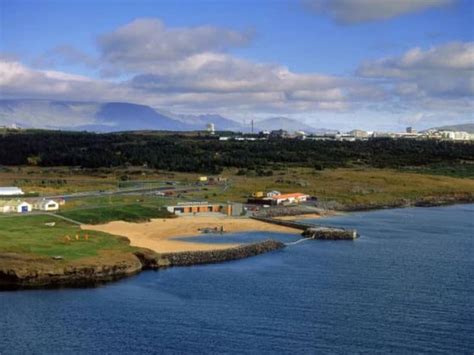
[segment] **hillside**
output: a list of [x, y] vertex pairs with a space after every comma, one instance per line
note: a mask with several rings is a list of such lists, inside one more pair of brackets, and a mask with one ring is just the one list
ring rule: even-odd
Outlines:
[[433, 128], [431, 129], [437, 130], [456, 131], [462, 131], [470, 133], [474, 133], [474, 123], [465, 123], [463, 124], [452, 125], [442, 126]]
[[216, 129], [238, 131], [243, 129], [239, 123], [230, 119], [217, 115], [179, 115], [155, 109], [149, 106], [120, 102], [111, 102], [107, 103], [19, 99], [13, 100], [0, 100], [0, 126], [16, 124], [25, 128], [37, 128], [103, 132], [110, 132], [136, 130], [167, 130], [174, 131], [197, 130], [204, 130], [207, 123], [215, 123]]
[[311, 133], [318, 131], [320, 131], [316, 128], [303, 123], [296, 120], [284, 117], [274, 117], [255, 122], [255, 126], [257, 127], [257, 130], [277, 130], [282, 129], [287, 131], [292, 132], [300, 130]]

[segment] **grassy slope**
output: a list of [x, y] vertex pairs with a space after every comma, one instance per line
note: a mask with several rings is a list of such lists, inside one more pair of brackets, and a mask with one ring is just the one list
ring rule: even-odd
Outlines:
[[[50, 216], [39, 215], [33, 216], [0, 217], [0, 253], [16, 253], [49, 257], [59, 255], [63, 256], [65, 261], [70, 261], [82, 258], [97, 257], [101, 252], [112, 251], [118, 253], [125, 253], [135, 250], [122, 238], [99, 232], [91, 231], [84, 232], [77, 226]], [[44, 224], [48, 222], [56, 222], [55, 227], [49, 227]], [[83, 239], [86, 234], [89, 236], [88, 240]], [[76, 234], [80, 236], [80, 240], [75, 239]], [[71, 240], [67, 240], [66, 236], [70, 236]]]
[[308, 193], [317, 197], [322, 200], [329, 201], [333, 200], [347, 206], [352, 206], [360, 204], [374, 204], [378, 205], [387, 204], [404, 199], [409, 200], [414, 200], [425, 197], [439, 197], [452, 196], [458, 194], [467, 194], [474, 195], [474, 180], [448, 177], [444, 176], [410, 173], [384, 169], [339, 169], [317, 172], [311, 169], [295, 168], [279, 172], [270, 177], [258, 177], [232, 176], [232, 186], [225, 193], [219, 193], [217, 197], [209, 196], [213, 199], [242, 201], [250, 194], [255, 191], [261, 191], [278, 190], [284, 192], [298, 191]]
[[120, 220], [131, 222], [142, 222], [150, 220], [152, 218], [169, 218], [175, 216], [164, 210], [158, 207], [151, 206], [147, 206], [140, 204], [130, 204], [132, 205], [110, 206], [86, 209], [67, 210], [59, 212], [58, 214], [85, 224], [99, 224], [109, 222], [109, 221]]

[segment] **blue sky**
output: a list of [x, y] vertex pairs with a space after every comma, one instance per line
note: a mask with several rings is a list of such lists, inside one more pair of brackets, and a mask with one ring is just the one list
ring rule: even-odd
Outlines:
[[431, 125], [473, 121], [474, 68], [473, 43], [474, 2], [467, 0], [389, 0], [199, 1], [115, 1], [111, 0], [29, 1], [0, 0], [0, 50], [4, 65], [0, 77], [0, 96], [7, 98], [36, 98], [135, 102], [181, 113], [220, 113], [231, 118], [285, 116], [292, 117], [313, 125], [339, 128], [398, 129], [410, 124], [427, 127]]

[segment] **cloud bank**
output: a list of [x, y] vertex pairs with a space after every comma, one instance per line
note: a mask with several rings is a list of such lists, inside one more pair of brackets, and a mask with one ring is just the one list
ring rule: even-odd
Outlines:
[[[339, 114], [355, 112], [390, 113], [409, 116], [419, 112], [426, 112], [421, 116], [434, 120], [448, 112], [472, 117], [474, 86], [474, 44], [470, 42], [451, 42], [428, 49], [414, 48], [398, 56], [361, 63], [352, 76], [326, 75], [322, 73], [297, 73], [280, 64], [250, 61], [231, 54], [231, 49], [250, 45], [253, 33], [208, 26], [169, 28], [158, 19], [139, 19], [97, 37], [97, 55], [93, 57], [67, 45], [54, 48], [43, 57], [42, 69], [26, 65], [13, 58], [0, 57], [0, 96], [6, 98], [36, 98], [90, 101], [121, 101], [148, 105], [182, 113], [216, 112], [234, 117], [283, 114], [313, 117], [321, 112]], [[48, 56], [62, 63], [81, 63], [85, 66], [95, 68], [97, 76], [91, 77], [50, 69], [56, 63], [46, 60]], [[435, 1], [424, 1], [425, 6], [434, 6]], [[370, 0], [359, 0], [359, 4], [371, 4]], [[353, 2], [340, 0], [333, 3], [348, 4]], [[399, 12], [404, 1], [396, 2]]]
[[402, 15], [421, 11], [433, 8], [446, 6], [452, 4], [455, 0], [305, 0], [304, 2], [310, 10], [320, 14], [327, 15], [335, 21], [342, 24], [357, 24], [361, 23], [385, 20]]

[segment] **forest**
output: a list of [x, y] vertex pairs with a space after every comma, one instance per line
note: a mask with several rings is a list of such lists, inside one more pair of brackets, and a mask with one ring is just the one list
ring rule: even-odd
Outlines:
[[285, 166], [311, 167], [317, 170], [342, 167], [366, 167], [402, 169], [407, 168], [451, 167], [463, 165], [472, 168], [474, 164], [474, 144], [429, 140], [424, 141], [416, 140], [373, 139], [366, 141], [349, 142], [284, 139], [277, 139], [249, 141], [220, 141], [213, 137], [201, 137], [178, 134], [164, 135], [150, 135], [135, 133], [100, 134], [80, 132], [48, 131], [33, 131], [0, 136], [0, 165], [12, 166], [35, 165], [46, 167], [57, 166], [76, 166], [86, 168], [117, 167], [122, 166], [147, 166], [151, 168], [173, 171], [218, 174], [225, 168], [236, 168], [240, 171], [255, 170], [264, 175], [271, 174], [272, 169], [278, 169]]

